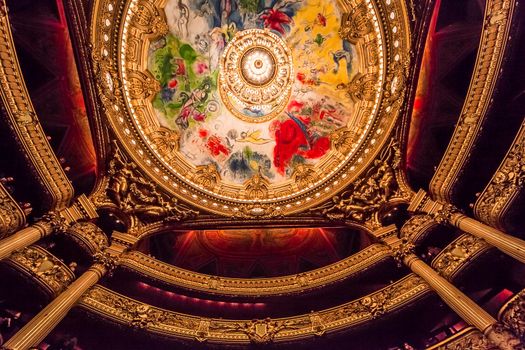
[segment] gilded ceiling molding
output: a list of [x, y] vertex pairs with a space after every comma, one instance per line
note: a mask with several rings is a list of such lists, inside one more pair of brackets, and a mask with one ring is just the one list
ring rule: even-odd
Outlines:
[[361, 273], [391, 256], [390, 249], [382, 244], [373, 244], [353, 255], [340, 261], [321, 268], [294, 275], [270, 278], [257, 278], [245, 279], [221, 277], [202, 274], [180, 268], [160, 261], [140, 252], [132, 251], [120, 257], [120, 268], [127, 269], [153, 280], [176, 287], [213, 294], [236, 296], [270, 296], [301, 293], [324, 287], [330, 284], [341, 282]]
[[78, 305], [83, 309], [117, 323], [162, 336], [179, 339], [193, 340], [201, 342], [228, 344], [263, 344], [296, 341], [352, 328], [388, 314], [404, 307], [415, 300], [430, 292], [428, 285], [412, 274], [372, 294], [337, 307], [299, 316], [277, 319], [237, 320], [214, 319], [187, 315], [162, 309], [136, 301], [98, 285], [90, 289], [83, 297]]
[[0, 182], [0, 239], [12, 234], [22, 228], [26, 223], [25, 214], [18, 204], [13, 198], [3, 185]]
[[522, 340], [525, 344], [525, 290], [518, 293], [502, 307], [498, 314], [498, 318], [502, 324], [503, 324]]
[[522, 191], [525, 180], [525, 124], [522, 124], [513, 143], [505, 157], [489, 183], [479, 196], [474, 206], [474, 215], [480, 220], [494, 227], [504, 230], [503, 219], [516, 198]]
[[433, 260], [431, 266], [442, 276], [448, 280], [453, 281], [455, 277], [473, 261], [478, 257], [492, 248], [492, 246], [482, 239], [468, 234], [463, 234], [442, 250]]
[[93, 223], [89, 222], [78, 222], [69, 227], [66, 231], [67, 237], [71, 239], [77, 243], [88, 255], [93, 255], [103, 250], [109, 246], [108, 238], [104, 232], [97, 226]]
[[435, 345], [428, 348], [425, 350], [458, 350], [462, 349], [477, 350], [499, 350], [500, 348], [495, 345], [483, 335], [483, 333], [473, 327], [468, 327]]
[[[4, 112], [13, 134], [23, 152], [26, 156], [29, 164], [42, 185], [48, 201], [47, 205], [51, 208], [62, 209], [68, 205], [74, 194], [74, 189], [52, 149], [40, 124], [27, 90], [18, 60], [12, 36], [10, 23], [5, 10], [0, 16], [0, 87], [1, 102]], [[0, 5], [5, 6], [5, 0], [1, 0]]]
[[[303, 123], [292, 114], [300, 112], [292, 103], [283, 111], [282, 97], [273, 88], [289, 91], [289, 82], [285, 78], [273, 80], [271, 64], [269, 73], [250, 81], [249, 71], [239, 72], [254, 85], [233, 95], [224, 91], [239, 88], [230, 81], [230, 70], [223, 70], [215, 84], [206, 79], [199, 85], [180, 93], [182, 104], [169, 104], [170, 111], [184, 109], [167, 122], [160, 121], [164, 101], [167, 87], [155, 65], [160, 62], [150, 55], [164, 48], [178, 51], [170, 64], [178, 64], [180, 69], [172, 74], [184, 76], [189, 69], [210, 69], [203, 66], [187, 67], [189, 61], [194, 66], [196, 52], [206, 45], [205, 40], [195, 42], [173, 32], [187, 33], [186, 20], [177, 18], [188, 14], [177, 7], [165, 13], [164, 6], [174, 5], [168, 0], [97, 0], [94, 5], [91, 27], [94, 72], [98, 82], [98, 93], [110, 127], [121, 144], [122, 153], [143, 171], [143, 176], [156, 184], [159, 192], [168, 192], [169, 196], [205, 212], [234, 218], [258, 220], [296, 214], [330, 201], [334, 193], [342, 192], [388, 152], [407, 90], [408, 68], [410, 64], [411, 35], [406, 3], [399, 0], [348, 0], [337, 2], [337, 13], [342, 13], [341, 20], [332, 34], [316, 36], [318, 48], [331, 38], [353, 46], [355, 71], [345, 83], [337, 84], [334, 93], [347, 96], [341, 103], [349, 103], [356, 108], [346, 109], [352, 123], [343, 122], [326, 136], [330, 142], [328, 153], [320, 160], [292, 165], [285, 171], [269, 175], [262, 165], [272, 167], [281, 160], [257, 163], [262, 155], [247, 151], [242, 157], [255, 157], [250, 164], [258, 170], [241, 181], [224, 168], [219, 156], [212, 162], [194, 161], [188, 155], [188, 137], [194, 137], [185, 131], [196, 122], [204, 124], [218, 111], [217, 101], [206, 102], [216, 92], [232, 115], [225, 122], [254, 122], [234, 136], [221, 135], [240, 147], [264, 148], [271, 140], [267, 130], [256, 130], [269, 117], [280, 123], [288, 122]], [[235, 26], [226, 27], [208, 33], [213, 39], [221, 29], [231, 44], [218, 61], [219, 66], [228, 64], [228, 57], [235, 57], [237, 50], [245, 50], [240, 43], [248, 32], [258, 36], [260, 42], [275, 41], [273, 48], [283, 47], [282, 51], [270, 53], [262, 44], [245, 53], [247, 62], [256, 57], [264, 57], [255, 64], [273, 63], [286, 66], [275, 70], [275, 77], [288, 70], [289, 59], [284, 38], [269, 30], [258, 29], [236, 30]], [[259, 119], [243, 110], [240, 118], [237, 106], [251, 106], [255, 96], [265, 96], [276, 103], [269, 112]], [[383, 168], [373, 180], [381, 186], [380, 197], [389, 196], [393, 189], [391, 171]], [[325, 72], [338, 73], [343, 62], [350, 71], [350, 52], [337, 51]], [[217, 146], [216, 136], [206, 136], [212, 144], [200, 146], [203, 150]], [[265, 94], [245, 95], [254, 89], [263, 89]], [[200, 115], [197, 111], [205, 101], [207, 106]], [[265, 100], [251, 107], [267, 107]], [[172, 81], [169, 88], [173, 90], [180, 83]], [[316, 138], [308, 141], [311, 148], [317, 142]], [[373, 200], [362, 197], [357, 204]], [[316, 86], [315, 80], [310, 79], [307, 85]], [[258, 79], [263, 79], [265, 83], [257, 87]], [[299, 74], [296, 86], [304, 78]], [[229, 152], [219, 147], [220, 154]], [[200, 12], [194, 17], [205, 18]], [[313, 133], [325, 132], [320, 128]], [[217, 77], [210, 75], [211, 81]]]
[[471, 152], [478, 140], [499, 74], [502, 62], [506, 49], [516, 0], [488, 0], [485, 7], [485, 16], [478, 55], [468, 93], [461, 113], [453, 135], [445, 153], [430, 184], [430, 192], [437, 200], [448, 203], [452, 203], [455, 184], [465, 165], [469, 160]]
[[[17, 251], [12, 254], [6, 259], [3, 262], [32, 281], [37, 283], [45, 292], [50, 298], [54, 298], [60, 294], [75, 278], [73, 271], [59, 259], [45, 249], [37, 245], [32, 245]], [[77, 266], [72, 263], [71, 267]]]

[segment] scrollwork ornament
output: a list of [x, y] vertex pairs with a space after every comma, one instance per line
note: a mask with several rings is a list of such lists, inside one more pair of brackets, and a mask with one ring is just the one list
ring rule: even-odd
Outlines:
[[359, 40], [365, 36], [373, 31], [373, 26], [372, 22], [369, 17], [367, 8], [365, 2], [362, 2], [349, 13], [344, 14], [341, 23], [341, 27], [339, 33], [341, 38], [350, 42], [354, 44]]
[[15, 232], [22, 227], [26, 222], [24, 213], [16, 202], [6, 190], [3, 185], [0, 185], [0, 239], [4, 236]]
[[464, 349], [473, 350], [498, 350], [500, 349], [496, 346], [478, 330], [472, 328], [460, 336], [450, 340], [446, 342], [437, 348], [437, 350], [466, 350]]
[[469, 234], [465, 234], [453, 242], [437, 255], [431, 265], [445, 278], [450, 278], [476, 256], [482, 252], [492, 247], [482, 239], [476, 237]]
[[38, 246], [29, 246], [12, 254], [7, 261], [8, 264], [16, 266], [27, 271], [42, 284], [55, 295], [57, 295], [67, 287], [74, 280], [74, 275], [70, 269], [60, 260], [44, 249]]

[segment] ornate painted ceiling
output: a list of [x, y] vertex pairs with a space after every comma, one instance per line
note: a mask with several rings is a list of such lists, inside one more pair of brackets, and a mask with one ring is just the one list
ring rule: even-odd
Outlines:
[[[150, 177], [174, 201], [180, 200], [207, 213], [248, 218], [278, 217], [312, 210], [322, 216], [348, 210], [353, 206], [373, 205], [375, 211], [392, 197], [403, 198], [402, 192], [395, 193], [395, 164], [400, 161], [398, 143], [393, 136], [403, 103], [410, 60], [410, 34], [407, 9], [402, 1], [234, 1], [225, 3], [214, 1], [107, 1], [97, 2], [93, 26], [94, 58], [100, 83], [100, 92], [111, 127], [118, 141], [115, 145], [120, 159], [111, 165], [113, 172], [119, 172], [131, 162], [141, 169], [145, 179]], [[338, 203], [332, 201], [334, 195], [350, 186], [375, 188]], [[370, 213], [356, 213], [357, 221], [366, 221]], [[356, 180], [367, 171], [375, 173], [362, 182]]]

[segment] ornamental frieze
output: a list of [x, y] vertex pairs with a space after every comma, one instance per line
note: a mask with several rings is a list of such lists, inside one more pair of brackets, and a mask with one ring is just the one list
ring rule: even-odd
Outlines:
[[525, 126], [522, 125], [510, 149], [492, 178], [490, 182], [479, 196], [474, 207], [474, 212], [476, 217], [490, 225], [502, 229], [503, 225], [502, 220], [513, 201], [522, 191], [525, 180]]
[[120, 257], [120, 267], [137, 273], [150, 279], [181, 288], [208, 293], [224, 295], [261, 296], [267, 296], [302, 293], [316, 289], [320, 287], [344, 281], [358, 275], [364, 270], [390, 258], [390, 249], [382, 244], [374, 244], [346, 258], [333, 264], [321, 268], [295, 275], [270, 278], [255, 278], [244, 280], [202, 274], [180, 268], [163, 262], [136, 251], [132, 251]]
[[482, 239], [468, 234], [463, 234], [442, 250], [433, 260], [431, 266], [445, 278], [451, 280], [469, 263], [477, 257], [492, 248], [491, 245]]
[[313, 337], [317, 335], [334, 332], [344, 327], [354, 327], [399, 309], [416, 298], [430, 292], [430, 288], [418, 277], [412, 274], [370, 295], [331, 309], [319, 311], [314, 313], [279, 319], [233, 320], [206, 318], [183, 314], [154, 307], [129, 298], [97, 285], [91, 288], [80, 300], [79, 307], [118, 323], [133, 326], [154, 334], [182, 339], [194, 339], [201, 342], [220, 342], [224, 344], [264, 344], [282, 342]]
[[11, 254], [4, 262], [12, 267], [16, 270], [32, 278], [48, 293], [50, 297], [56, 297], [76, 278], [70, 267], [76, 266], [73, 262], [69, 267], [42, 247], [34, 245], [22, 249]]

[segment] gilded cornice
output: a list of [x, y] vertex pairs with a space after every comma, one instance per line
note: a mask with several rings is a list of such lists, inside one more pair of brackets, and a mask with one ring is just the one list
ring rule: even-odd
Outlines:
[[469, 159], [473, 148], [479, 139], [482, 126], [486, 118], [486, 114], [491, 102], [491, 97], [498, 79], [501, 65], [506, 49], [516, 0], [489, 0], [486, 5], [483, 28], [481, 36], [481, 43], [479, 47], [477, 59], [466, 99], [452, 138], [430, 184], [430, 193], [440, 202], [452, 203], [453, 190], [459, 176]]
[[241, 279], [213, 276], [192, 272], [160, 261], [137, 251], [132, 251], [120, 257], [120, 267], [125, 268], [157, 281], [177, 287], [213, 294], [241, 296], [271, 296], [300, 293], [318, 289], [330, 284], [341, 282], [363, 272], [383, 260], [388, 259], [391, 255], [390, 249], [382, 244], [374, 244], [347, 258], [328, 266], [299, 274], [272, 278]]
[[40, 246], [33, 245], [15, 252], [6, 259], [3, 262], [24, 275], [42, 287], [46, 294], [53, 298], [59, 295], [76, 277], [69, 267], [65, 265], [62, 261]]
[[458, 350], [462, 349], [477, 350], [497, 350], [500, 348], [490, 342], [480, 331], [473, 327], [467, 327], [459, 332], [437, 344], [426, 349], [429, 350]]
[[525, 124], [522, 124], [508, 152], [489, 183], [478, 197], [474, 207], [474, 215], [480, 220], [492, 226], [504, 230], [503, 218], [517, 196], [521, 193], [525, 179]]
[[431, 291], [429, 286], [413, 273], [406, 277], [380, 290], [369, 295], [334, 308], [288, 318], [251, 320], [236, 320], [214, 319], [183, 314], [154, 307], [121, 295], [101, 286], [96, 285], [83, 296], [78, 305], [82, 308], [117, 323], [159, 335], [179, 339], [189, 339], [204, 342], [227, 344], [260, 344], [298, 340], [349, 329], [386, 315], [402, 308]]
[[[43, 187], [48, 199], [47, 206], [60, 209], [66, 207], [74, 194], [74, 189], [52, 149], [40, 124], [27, 90], [18, 60], [12, 36], [9, 20], [5, 10], [0, 15], [0, 93], [5, 117], [19, 145], [26, 156], [29, 164]], [[4, 0], [0, 4], [6, 8]]]
[[0, 182], [0, 238], [3, 238], [15, 232], [21, 228], [26, 224], [26, 220], [24, 212], [2, 184]]
[[445, 278], [448, 280], [453, 280], [457, 274], [468, 266], [473, 261], [482, 254], [488, 251], [492, 246], [483, 240], [469, 234], [463, 234], [442, 250], [433, 260], [431, 266]]

